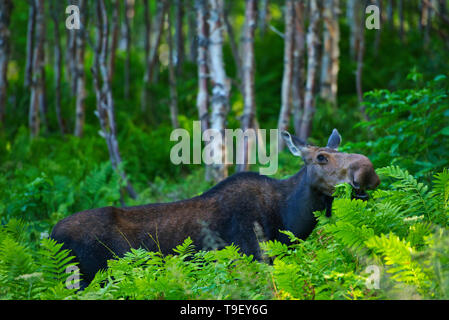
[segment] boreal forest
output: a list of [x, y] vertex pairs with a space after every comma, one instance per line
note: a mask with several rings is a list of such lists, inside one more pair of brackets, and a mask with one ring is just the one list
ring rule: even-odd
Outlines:
[[449, 0], [0, 0], [0, 300], [223, 300], [358, 300], [449, 299]]

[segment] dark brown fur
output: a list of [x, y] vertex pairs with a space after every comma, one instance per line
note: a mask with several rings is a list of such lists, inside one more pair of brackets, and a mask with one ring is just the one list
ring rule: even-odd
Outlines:
[[[164, 254], [173, 253], [172, 249], [190, 236], [198, 249], [212, 249], [233, 243], [239, 246], [244, 253], [260, 258], [259, 241], [277, 239], [281, 241], [288, 241], [278, 230], [290, 230], [303, 240], [310, 234], [316, 223], [313, 211], [326, 210], [330, 215], [332, 200], [323, 184], [322, 177], [317, 177], [326, 168], [313, 168], [314, 159], [305, 161], [306, 165], [299, 172], [290, 178], [282, 180], [273, 179], [253, 172], [239, 173], [229, 177], [201, 195], [190, 199], [170, 203], [150, 204], [141, 206], [124, 208], [106, 207], [77, 213], [62, 220], [54, 227], [51, 237], [64, 244], [65, 248], [70, 249], [77, 258], [85, 285], [91, 281], [97, 271], [107, 267], [107, 260], [124, 254], [131, 248], [144, 248], [151, 251], [161, 250]], [[359, 155], [352, 155], [353, 161], [348, 160], [352, 156], [328, 149], [327, 157], [347, 155], [348, 163], [337, 176], [342, 176], [343, 180], [360, 176], [364, 178], [362, 188], [375, 188], [379, 182], [370, 162], [367, 158]], [[336, 158], [328, 161], [329, 165], [336, 166]], [[313, 157], [311, 150], [307, 156]]]

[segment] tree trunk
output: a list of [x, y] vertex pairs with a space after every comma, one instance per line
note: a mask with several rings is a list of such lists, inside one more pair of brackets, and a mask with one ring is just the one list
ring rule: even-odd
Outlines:
[[119, 150], [116, 127], [114, 105], [111, 89], [107, 59], [108, 48], [108, 20], [104, 0], [97, 0], [96, 4], [97, 22], [97, 45], [94, 54], [94, 62], [92, 70], [97, 102], [97, 110], [96, 114], [99, 118], [101, 129], [100, 134], [106, 141], [110, 157], [112, 167], [117, 171], [122, 179], [126, 184], [126, 188], [130, 197], [136, 199], [137, 195], [127, 177], [122, 165], [122, 161]]
[[362, 3], [366, 2], [363, 0], [348, 0], [347, 5], [347, 13], [348, 21], [350, 25], [350, 53], [352, 58], [355, 59], [357, 58], [358, 47], [358, 43], [359, 35], [362, 30], [360, 29], [364, 28], [360, 22], [362, 19], [362, 15], [364, 15], [364, 10], [362, 13]]
[[158, 11], [156, 21], [156, 27], [154, 31], [155, 38], [154, 42], [150, 45], [151, 49], [150, 53], [148, 57], [147, 68], [144, 73], [143, 86], [141, 104], [141, 108], [143, 112], [147, 111], [148, 101], [148, 87], [153, 78], [153, 74], [157, 60], [157, 55], [162, 34], [163, 33], [165, 17], [168, 6], [168, 0], [162, 0], [158, 2]]
[[182, 67], [184, 60], [185, 53], [184, 46], [183, 20], [184, 16], [184, 7], [185, 1], [181, 0], [175, 0], [175, 53], [176, 51], [175, 59], [176, 71], [177, 75], [181, 75]]
[[387, 19], [389, 23], [389, 24], [391, 28], [394, 24], [393, 7], [393, 0], [388, 0], [387, 7]]
[[169, 56], [168, 60], [169, 78], [170, 102], [170, 116], [172, 127], [175, 129], [179, 127], [178, 116], [178, 98], [176, 84], [177, 84], [176, 73], [174, 63], [175, 56], [174, 53], [174, 49], [172, 33], [172, 18], [170, 12], [169, 8], [167, 20], [168, 21], [167, 40], [169, 48]]
[[318, 60], [319, 33], [320, 9], [321, 9], [317, 0], [310, 0], [310, 22], [307, 34], [307, 49], [308, 53], [307, 72], [306, 89], [304, 101], [304, 112], [301, 121], [301, 125], [299, 138], [306, 141], [310, 134], [312, 128], [313, 118], [315, 111], [315, 99], [314, 95], [316, 83]]
[[130, 67], [131, 37], [131, 28], [130, 21], [132, 17], [133, 7], [132, 9], [132, 4], [130, 0], [126, 0], [125, 3], [124, 17], [125, 35], [125, 49], [126, 53], [124, 71], [124, 97], [126, 100], [129, 99], [130, 89]]
[[265, 33], [266, 29], [267, 22], [268, 18], [268, 4], [269, 0], [260, 0], [260, 3], [258, 11], [258, 26], [261, 36], [263, 37]]
[[[285, 34], [284, 45], [284, 65], [281, 95], [281, 107], [278, 122], [278, 128], [280, 132], [288, 128], [291, 113], [292, 91], [292, 82], [294, 62], [293, 63], [294, 43], [295, 39], [294, 34], [295, 12], [293, 4], [293, 0], [287, 0], [285, 8], [285, 29], [284, 36]], [[285, 144], [280, 134], [278, 140], [278, 150], [281, 151]]]
[[78, 29], [75, 36], [76, 40], [76, 53], [75, 57], [76, 61], [76, 75], [73, 76], [76, 78], [76, 115], [75, 130], [74, 134], [78, 137], [82, 137], [83, 135], [85, 119], [85, 100], [86, 96], [85, 81], [85, 72], [84, 68], [85, 52], [86, 25], [87, 5], [86, 0], [79, 0], [80, 18], [80, 29]]
[[29, 0], [29, 11], [27, 31], [26, 59], [25, 73], [24, 86], [28, 88], [31, 84], [32, 79], [33, 61], [34, 37], [35, 32], [36, 16], [36, 12], [34, 0]]
[[209, 97], [208, 90], [208, 45], [209, 41], [208, 36], [207, 13], [207, 7], [206, 0], [196, 0], [195, 5], [197, 20], [197, 50], [198, 82], [198, 93], [196, 102], [199, 119], [201, 122], [201, 131], [203, 132], [209, 128], [208, 117], [208, 101]]
[[[229, 82], [225, 74], [223, 55], [223, 25], [222, 20], [223, 4], [223, 0], [209, 0], [210, 10], [208, 19], [209, 27], [209, 60], [210, 64], [209, 69], [211, 74], [212, 86], [211, 108], [212, 110], [210, 123], [212, 129], [221, 133], [222, 137], [224, 138], [224, 132], [228, 110], [229, 100]], [[213, 139], [210, 144], [213, 155], [218, 159], [210, 167], [209, 176], [207, 177], [217, 182], [223, 179], [227, 176], [227, 167], [225, 164], [226, 154], [224, 139], [217, 139]], [[218, 157], [221, 153], [221, 162]]]
[[62, 52], [60, 40], [60, 33], [59, 26], [61, 9], [62, 7], [57, 3], [51, 1], [50, 6], [51, 16], [53, 21], [54, 37], [54, 74], [55, 96], [55, 109], [59, 130], [63, 136], [66, 132], [65, 124], [62, 116], [61, 107], [61, 86], [62, 64]]
[[229, 43], [234, 60], [237, 72], [237, 78], [238, 78], [237, 82], [243, 97], [243, 89], [242, 84], [243, 76], [242, 63], [241, 58], [239, 53], [239, 49], [235, 39], [235, 34], [231, 23], [229, 20], [229, 5], [225, 7], [223, 13], [223, 21], [225, 26], [229, 41]]
[[[77, 50], [76, 46], [77, 42], [76, 39], [76, 35], [77, 29], [67, 29], [67, 43], [66, 58], [67, 72], [65, 72], [68, 82], [70, 82], [71, 94], [72, 96], [76, 96], [77, 72], [77, 67], [76, 63], [77, 59]], [[79, 1], [74, 2], [70, 0], [66, 2], [71, 6], [72, 2], [76, 5], [79, 5]]]
[[403, 0], [399, 0], [398, 4], [399, 20], [400, 24], [399, 31], [399, 35], [401, 42], [404, 42], [404, 4]]
[[294, 1], [295, 15], [294, 47], [293, 57], [294, 61], [293, 69], [292, 92], [292, 102], [295, 134], [299, 137], [300, 131], [301, 119], [303, 114], [304, 106], [305, 72], [305, 0]]
[[45, 125], [45, 71], [44, 65], [45, 61], [44, 51], [45, 35], [44, 0], [35, 0], [36, 16], [36, 22], [33, 55], [33, 68], [31, 88], [31, 93], [29, 115], [29, 125], [31, 136], [34, 137], [38, 136], [40, 131], [40, 125], [39, 110], [42, 114]]
[[193, 1], [189, 1], [188, 12], [187, 10], [188, 30], [187, 37], [188, 39], [189, 53], [187, 56], [190, 62], [194, 62], [197, 61], [197, 39], [195, 38], [197, 34], [197, 21], [196, 23], [197, 12], [196, 5], [197, 1]]
[[7, 70], [9, 59], [10, 44], [9, 42], [10, 36], [10, 32], [9, 28], [11, 13], [13, 8], [13, 4], [11, 0], [5, 0], [0, 2], [0, 127], [3, 123], [6, 109], [7, 95], [7, 89], [8, 85], [7, 80]]
[[143, 0], [144, 10], [144, 51], [145, 56], [144, 65], [144, 69], [145, 71], [149, 69], [151, 44], [151, 20], [152, 22], [151, 16], [151, 12], [150, 7], [151, 7], [148, 2], [150, 0]]
[[115, 67], [116, 53], [118, 45], [120, 30], [120, 4], [119, 0], [113, 0], [112, 5], [112, 18], [111, 31], [112, 29], [111, 37], [111, 41], [110, 50], [108, 58], [109, 79], [113, 80], [112, 79], [115, 71]]
[[[256, 0], [246, 0], [244, 33], [242, 39], [242, 69], [243, 81], [242, 85], [243, 89], [243, 94], [244, 106], [243, 115], [241, 119], [241, 128], [244, 132], [249, 129], [254, 129], [255, 125], [256, 112], [254, 83], [255, 79], [255, 65], [254, 42], [254, 37], [256, 25], [257, 7]], [[254, 141], [250, 141], [250, 137], [245, 137], [243, 143], [241, 143], [242, 149], [240, 154], [243, 156], [243, 164], [237, 164], [237, 172], [245, 171], [249, 170], [249, 160], [253, 155], [250, 154], [251, 150], [250, 146], [256, 142]]]
[[340, 34], [338, 18], [339, 12], [339, 0], [326, 0], [324, 7], [323, 16], [325, 27], [323, 36], [324, 50], [322, 57], [321, 70], [321, 78], [320, 95], [322, 99], [329, 102], [336, 107], [337, 102], [337, 98], [339, 62], [339, 46]]
[[[363, 18], [360, 22], [360, 31], [357, 35], [357, 51], [356, 55], [357, 55], [356, 59], [357, 63], [356, 76], [356, 88], [359, 105], [360, 110], [365, 120], [369, 120], [365, 112], [365, 107], [363, 103], [363, 90], [362, 86], [363, 82], [362, 83], [363, 71], [363, 63], [365, 47], [365, 29], [363, 26]], [[364, 10], [364, 6], [362, 9]]]

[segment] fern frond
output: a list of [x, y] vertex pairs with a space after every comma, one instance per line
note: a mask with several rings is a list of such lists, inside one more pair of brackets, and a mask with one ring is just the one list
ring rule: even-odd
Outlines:
[[449, 219], [449, 170], [446, 168], [444, 168], [443, 171], [434, 175], [433, 185], [432, 196], [437, 202], [437, 206], [441, 209], [447, 218]]
[[49, 287], [56, 286], [66, 281], [66, 280], [69, 275], [67, 272], [67, 267], [75, 265], [74, 261], [74, 256], [70, 255], [70, 251], [66, 249], [61, 250], [62, 244], [58, 243], [53, 239], [48, 238], [44, 238], [41, 242], [41, 246], [38, 252], [38, 257], [37, 259], [40, 266], [39, 268], [42, 273], [43, 271], [45, 285]]
[[365, 242], [366, 246], [382, 256], [388, 268], [387, 271], [392, 274], [392, 279], [397, 281], [416, 286], [416, 288], [423, 292], [428, 288], [429, 284], [427, 276], [420, 265], [411, 258], [414, 251], [409, 242], [402, 240], [395, 234], [391, 233], [387, 235], [383, 234], [380, 236], [376, 236], [371, 238]]

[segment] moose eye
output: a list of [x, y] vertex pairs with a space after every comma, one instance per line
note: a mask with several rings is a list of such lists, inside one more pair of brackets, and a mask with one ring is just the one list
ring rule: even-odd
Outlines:
[[317, 156], [317, 161], [321, 163], [326, 163], [327, 161], [327, 159], [324, 155], [320, 154]]

